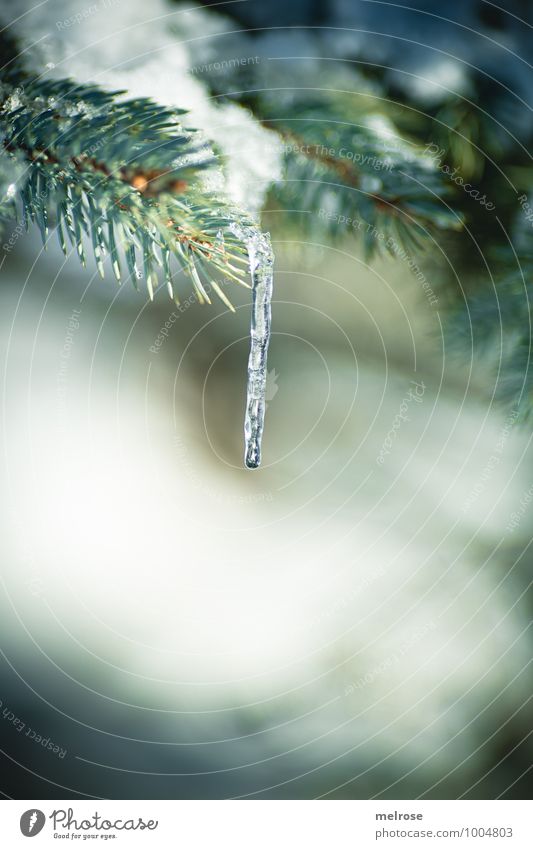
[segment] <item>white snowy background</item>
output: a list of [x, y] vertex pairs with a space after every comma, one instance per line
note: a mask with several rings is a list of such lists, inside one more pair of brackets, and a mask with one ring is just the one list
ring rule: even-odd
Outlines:
[[[217, 304], [207, 310], [186, 297], [180, 312], [159, 292], [154, 305], [63, 258], [52, 237], [46, 253], [33, 233], [3, 257], [0, 313], [4, 372], [2, 508], [3, 589], [0, 616], [6, 675], [2, 701], [35, 724], [69, 750], [61, 763], [44, 753], [35, 770], [42, 795], [137, 796], [443, 795], [486, 793], [482, 778], [525, 733], [524, 707], [529, 695], [528, 613], [522, 597], [527, 581], [518, 556], [531, 535], [528, 512], [513, 532], [506, 527], [532, 482], [530, 437], [492, 403], [490, 375], [452, 357], [442, 338], [440, 309], [429, 304], [416, 280], [402, 264], [382, 260], [368, 267], [352, 247], [296, 246], [278, 241], [270, 388], [262, 469], [254, 474], [242, 469], [242, 423], [249, 309], [246, 293], [235, 292], [236, 316]], [[234, 200], [258, 211], [269, 181], [280, 176], [280, 157], [272, 138], [244, 109], [211, 101], [191, 67], [211, 60], [208, 33], [227, 26], [201, 10], [184, 11], [162, 1], [100, 4], [77, 25], [56, 26], [81, 10], [78, 3], [5, 3], [4, 15], [32, 48], [33, 60], [58, 77], [71, 76], [190, 109], [190, 125], [201, 128], [225, 153], [225, 186]], [[33, 749], [11, 768], [22, 782]], [[383, 464], [376, 461], [392, 428], [392, 444]], [[159, 333], [170, 319], [169, 337], [153, 351]], [[415, 382], [424, 387], [420, 401], [408, 394]]]

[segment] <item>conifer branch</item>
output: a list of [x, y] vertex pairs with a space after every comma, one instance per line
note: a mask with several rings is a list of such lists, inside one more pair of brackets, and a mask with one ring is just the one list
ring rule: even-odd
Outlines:
[[[427, 234], [439, 229], [461, 229], [463, 218], [450, 209], [446, 201], [451, 195], [450, 187], [417, 145], [409, 146], [383, 117], [379, 118], [371, 99], [349, 92], [312, 93], [294, 92], [290, 102], [275, 111], [275, 120], [268, 119], [266, 124], [280, 132], [284, 143], [285, 180], [275, 186], [274, 194], [281, 206], [293, 209], [298, 205], [307, 212], [301, 221], [312, 234], [325, 227], [328, 237], [345, 236], [338, 223], [359, 218], [367, 225], [366, 232], [379, 231], [385, 236], [393, 234], [406, 247], [420, 247]], [[365, 254], [370, 255], [381, 242], [369, 236], [364, 242]]]
[[[5, 215], [20, 215], [26, 227], [35, 222], [46, 245], [50, 220], [55, 223], [61, 248], [66, 255], [69, 241], [84, 264], [86, 259], [85, 237], [89, 237], [99, 273], [104, 276], [104, 259], [109, 256], [114, 275], [120, 282], [125, 268], [134, 285], [143, 276], [151, 298], [161, 273], [174, 298], [172, 259], [190, 276], [200, 301], [209, 300], [205, 285], [217, 274], [246, 285], [247, 250], [235, 235], [232, 223], [254, 226], [247, 215], [207, 189], [201, 175], [219, 167], [211, 149], [196, 131], [184, 128], [181, 122], [182, 112], [163, 108], [149, 99], [118, 100], [123, 92], [106, 92], [94, 85], [81, 85], [69, 80], [41, 80], [15, 70], [3, 75], [0, 92], [1, 171], [8, 173], [17, 162], [20, 176], [8, 186], [0, 211]], [[213, 289], [228, 303], [218, 283]]]

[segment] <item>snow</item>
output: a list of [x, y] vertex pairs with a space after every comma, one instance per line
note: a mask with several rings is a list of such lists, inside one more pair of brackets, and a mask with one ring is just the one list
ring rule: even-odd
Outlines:
[[5, 24], [13, 23], [10, 30], [24, 48], [33, 45], [26, 55], [32, 68], [54, 78], [72, 77], [81, 82], [94, 82], [108, 89], [127, 89], [127, 96], [149, 96], [161, 104], [189, 110], [184, 123], [202, 131], [221, 155], [223, 170], [217, 182], [208, 186], [212, 190], [224, 190], [232, 201], [257, 216], [271, 181], [278, 178], [281, 172], [281, 153], [274, 133], [261, 127], [247, 110], [235, 104], [219, 104], [209, 94], [203, 81], [189, 72], [208, 48], [207, 40], [217, 26], [211, 14], [198, 9], [188, 12], [164, 0], [152, 0], [148, 3], [137, 0], [102, 0], [82, 8], [71, 0], [52, 0], [34, 7], [30, 0], [5, 0], [1, 14]]

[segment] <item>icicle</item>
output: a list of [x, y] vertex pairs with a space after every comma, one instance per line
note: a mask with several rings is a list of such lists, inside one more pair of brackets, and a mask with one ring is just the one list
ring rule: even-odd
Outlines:
[[261, 443], [264, 424], [267, 369], [267, 354], [270, 336], [271, 322], [271, 301], [273, 286], [273, 266], [274, 258], [269, 235], [253, 228], [233, 225], [232, 229], [236, 236], [242, 239], [247, 247], [252, 285], [252, 308], [246, 408], [244, 429], [245, 439], [245, 466], [252, 469], [259, 467], [261, 460]]

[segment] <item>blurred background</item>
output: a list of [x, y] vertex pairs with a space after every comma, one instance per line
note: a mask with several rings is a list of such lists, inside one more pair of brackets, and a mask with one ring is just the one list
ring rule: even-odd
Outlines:
[[[255, 473], [242, 468], [242, 432], [251, 293], [234, 287], [235, 315], [221, 303], [200, 306], [185, 278], [179, 278], [181, 307], [158, 290], [153, 304], [129, 285], [118, 287], [61, 253], [53, 237], [44, 251], [36, 230], [3, 241], [0, 295], [3, 385], [0, 633], [1, 641], [0, 723], [3, 795], [16, 798], [525, 798], [531, 764], [531, 507], [533, 496], [531, 421], [503, 390], [516, 383], [515, 328], [501, 318], [498, 290], [490, 287], [495, 218], [458, 188], [457, 203], [471, 217], [462, 233], [436, 237], [419, 261], [422, 277], [399, 257], [367, 257], [348, 227], [333, 240], [297, 228], [305, 203], [288, 218], [273, 194], [267, 201], [265, 221], [272, 234], [276, 263], [263, 464]], [[326, 61], [336, 60], [400, 108], [399, 121], [413, 134], [412, 115], [453, 115], [467, 124], [486, 163], [467, 146], [452, 153], [474, 184], [500, 203], [498, 214], [516, 250], [530, 235], [518, 203], [502, 194], [501, 171], [527, 190], [530, 171], [531, 3], [416, 2], [411, 9], [388, 2], [223, 3], [226, 36], [209, 41], [209, 58], [253, 55], [291, 60], [275, 72], [290, 87], [293, 74], [319, 90]], [[481, 354], [474, 345], [496, 310], [501, 319]], [[259, 156], [243, 134], [234, 136], [234, 156]], [[211, 35], [191, 20], [188, 34], [201, 48]], [[211, 89], [232, 92], [230, 75], [219, 73]], [[528, 306], [526, 274], [516, 320]], [[422, 140], [441, 145], [435, 131]]]

